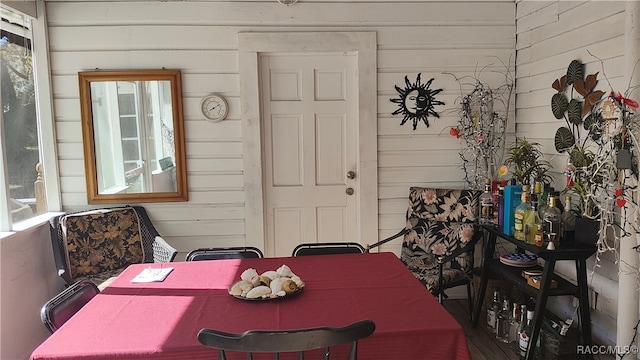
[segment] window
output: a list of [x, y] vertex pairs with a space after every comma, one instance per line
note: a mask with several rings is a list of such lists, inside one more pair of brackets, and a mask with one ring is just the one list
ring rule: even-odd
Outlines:
[[[51, 104], [49, 87], [46, 43], [41, 40], [46, 39], [43, 18], [35, 19], [4, 4], [0, 7], [2, 20], [0, 24], [0, 83], [1, 87], [0, 100], [2, 107], [2, 127], [0, 133], [2, 161], [0, 163], [0, 183], [4, 191], [0, 196], [0, 231], [16, 230], [18, 224], [48, 211], [51, 205], [59, 209], [59, 201], [54, 200], [50, 205], [48, 194], [52, 191], [58, 193], [55, 169], [55, 152], [53, 138], [53, 130]], [[47, 150], [43, 149], [43, 140], [49, 140]], [[45, 6], [39, 1], [38, 12], [43, 11]], [[45, 160], [44, 153], [50, 153]], [[51, 186], [48, 182], [56, 184]]]

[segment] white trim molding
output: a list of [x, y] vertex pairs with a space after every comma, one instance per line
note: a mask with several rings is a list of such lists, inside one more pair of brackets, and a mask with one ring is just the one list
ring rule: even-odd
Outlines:
[[240, 86], [245, 203], [245, 233], [247, 245], [265, 248], [265, 226], [264, 207], [261, 126], [261, 109], [259, 89], [258, 57], [260, 53], [271, 52], [357, 52], [359, 138], [358, 163], [359, 184], [356, 190], [360, 193], [358, 208], [358, 237], [357, 241], [364, 244], [377, 241], [378, 236], [377, 105], [377, 40], [375, 32], [302, 32], [297, 33], [279, 32], [259, 32], [254, 33], [238, 33]]

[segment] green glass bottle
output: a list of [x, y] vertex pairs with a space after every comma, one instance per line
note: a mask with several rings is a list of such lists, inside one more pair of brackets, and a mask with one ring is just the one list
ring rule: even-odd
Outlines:
[[514, 215], [514, 237], [518, 240], [525, 241], [525, 235], [524, 222], [528, 215], [531, 210], [530, 193], [530, 185], [523, 185], [521, 199], [521, 203], [516, 207]]

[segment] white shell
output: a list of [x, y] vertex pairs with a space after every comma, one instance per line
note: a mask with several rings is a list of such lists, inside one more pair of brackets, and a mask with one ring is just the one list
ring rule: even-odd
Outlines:
[[245, 281], [250, 281], [254, 278], [259, 276], [257, 272], [254, 268], [248, 268], [250, 269], [246, 269], [241, 275], [240, 278]]
[[236, 283], [229, 289], [229, 294], [234, 295], [238, 295], [245, 296], [247, 292], [251, 290], [253, 287], [250, 282], [244, 281], [240, 281]]
[[247, 293], [245, 297], [248, 298], [252, 299], [262, 297], [271, 294], [271, 288], [266, 286], [257, 286], [252, 289]]
[[277, 279], [275, 278], [279, 277], [279, 276], [277, 272], [272, 270], [268, 270], [270, 271], [265, 271], [265, 272], [261, 274], [261, 276], [265, 276], [270, 278], [272, 280]]
[[283, 264], [280, 268], [278, 268], [276, 272], [281, 276], [285, 277], [289, 277], [289, 278], [295, 275], [290, 269], [288, 266]]
[[300, 289], [301, 288], [304, 287], [304, 283], [301, 279], [301, 278], [295, 275], [291, 277], [291, 281], [292, 279]]
[[282, 290], [282, 284], [286, 281], [290, 279], [286, 277], [280, 277], [273, 280], [272, 281], [270, 285], [270, 288], [273, 293], [276, 293]]

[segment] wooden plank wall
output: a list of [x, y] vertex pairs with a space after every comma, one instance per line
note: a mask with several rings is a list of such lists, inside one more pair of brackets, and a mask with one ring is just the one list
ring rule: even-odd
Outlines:
[[[552, 115], [550, 107], [551, 98], [555, 92], [551, 87], [552, 83], [564, 74], [571, 60], [578, 59], [586, 64], [585, 74], [600, 72], [598, 89], [608, 92], [607, 78], [613, 88], [625, 92], [629, 80], [624, 78], [624, 47], [625, 1], [517, 1], [517, 52], [516, 75], [517, 79], [516, 134], [540, 143], [547, 159], [554, 165], [557, 189], [565, 189], [559, 172], [566, 163], [567, 157], [556, 153], [553, 143], [554, 132], [563, 123]], [[589, 269], [606, 278], [612, 279], [613, 285], [609, 287], [592, 286], [599, 293], [597, 309], [593, 312], [594, 335], [602, 343], [615, 343], [615, 319], [617, 312], [617, 266], [614, 255], [610, 254], [604, 255], [596, 268], [593, 257], [588, 264]], [[566, 298], [564, 303], [551, 304], [571, 315], [573, 308]], [[575, 271], [569, 268], [566, 275], [573, 278]]]
[[[450, 73], [458, 77], [475, 76], [483, 68], [480, 79], [494, 88], [503, 84], [502, 61], [513, 66], [515, 53], [515, 4], [512, 0], [464, 1], [405, 1], [301, 0], [293, 6], [283, 6], [273, 0], [229, 1], [47, 1], [47, 7], [55, 114], [63, 204], [65, 210], [87, 209], [83, 163], [77, 72], [92, 69], [176, 68], [182, 70], [189, 191], [189, 203], [146, 204], [150, 214], [163, 236], [182, 252], [201, 246], [243, 245], [244, 238], [244, 210], [237, 34], [243, 31], [376, 31], [378, 41], [378, 116], [377, 120], [379, 157], [379, 233], [381, 238], [393, 234], [403, 226], [408, 187], [412, 185], [463, 187], [462, 174], [458, 161], [460, 142], [449, 135], [449, 127], [458, 124], [457, 101], [463, 91]], [[390, 115], [398, 106], [389, 100], [399, 96], [393, 86], [404, 87], [405, 74], [414, 83], [417, 73], [422, 73], [423, 82], [435, 77], [431, 89], [444, 89], [437, 99], [447, 104], [436, 108], [442, 118], [432, 120], [429, 129], [422, 124], [413, 132], [409, 124], [400, 127], [401, 116]], [[203, 122], [198, 110], [200, 97], [213, 92], [222, 93], [231, 102], [228, 120], [218, 123]], [[399, 241], [386, 249], [396, 251], [400, 246]]]

